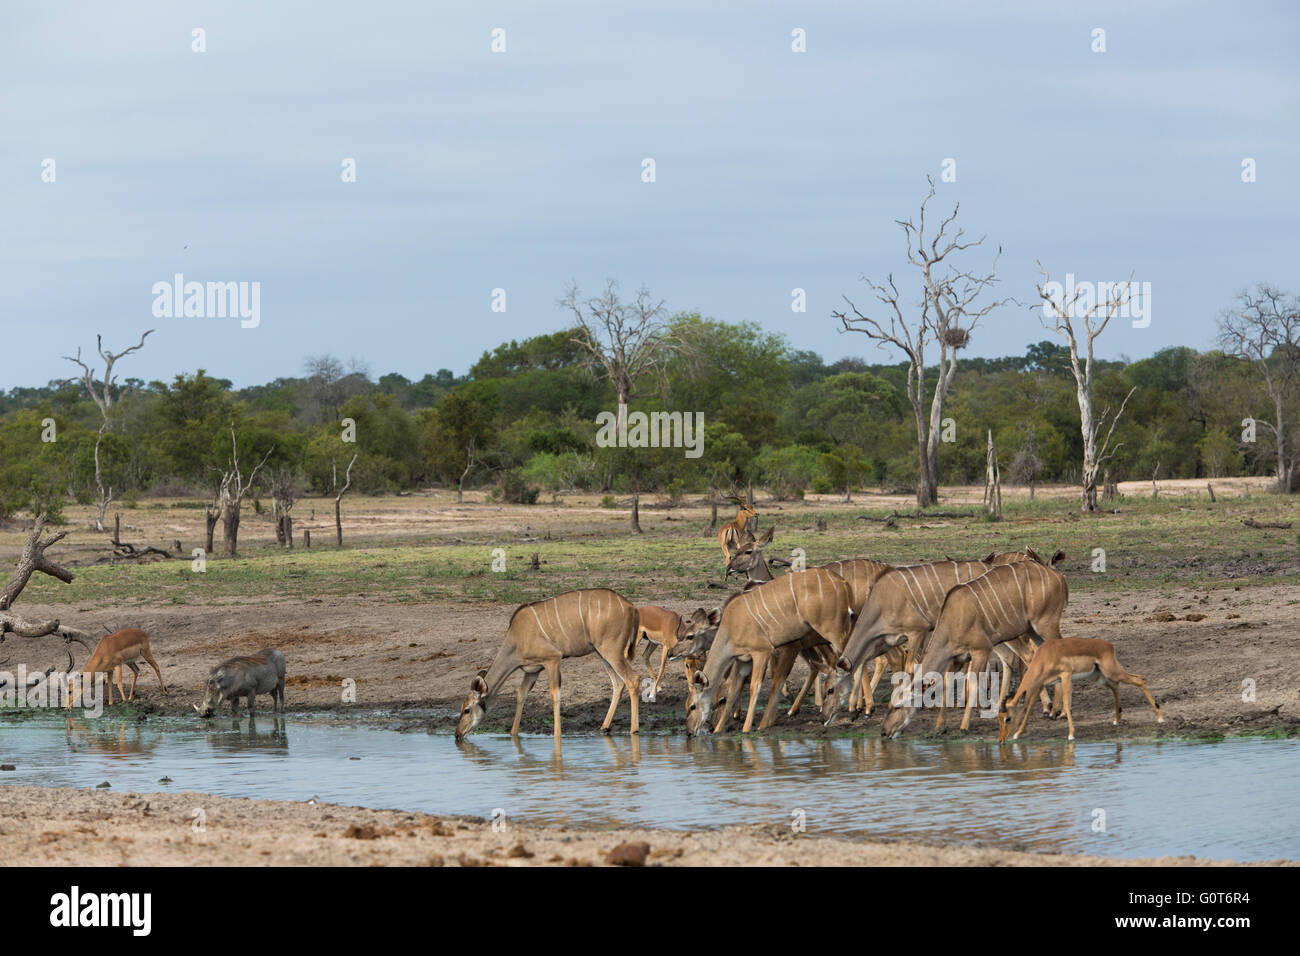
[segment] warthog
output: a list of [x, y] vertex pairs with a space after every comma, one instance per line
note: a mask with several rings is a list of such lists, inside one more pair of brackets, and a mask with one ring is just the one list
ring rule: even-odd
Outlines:
[[225, 701], [230, 701], [232, 715], [239, 715], [239, 697], [247, 696], [249, 716], [255, 714], [255, 694], [270, 693], [273, 697], [275, 710], [282, 713], [284, 709], [284, 694], [286, 666], [284, 655], [275, 649], [266, 648], [252, 655], [234, 657], [213, 668], [207, 681], [202, 705], [193, 705], [201, 717], [211, 717], [215, 708]]

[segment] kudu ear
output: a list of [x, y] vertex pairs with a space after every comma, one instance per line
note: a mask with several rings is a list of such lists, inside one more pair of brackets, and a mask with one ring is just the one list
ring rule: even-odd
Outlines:
[[885, 644], [891, 647], [896, 647], [905, 641], [907, 636], [904, 634], [896, 634], [885, 637]]
[[488, 690], [486, 683], [481, 674], [472, 679], [471, 690], [481, 695], [485, 695]]
[[1032, 548], [1026, 547], [1025, 552], [1026, 557], [1041, 564], [1044, 563], [1039, 555]]
[[721, 614], [721, 608], [717, 608], [707, 612], [707, 622], [711, 625], [716, 625], [720, 622]]
[[762, 537], [758, 539], [756, 546], [763, 547], [770, 543], [773, 537], [775, 528], [772, 526], [764, 533]]
[[836, 669], [847, 674], [851, 669], [851, 664], [846, 657], [840, 656], [836, 662]]
[[700, 690], [707, 690], [709, 686], [709, 680], [703, 671], [696, 671], [693, 677], [692, 681]]
[[981, 559], [981, 563], [992, 563], [996, 556], [996, 552], [990, 552], [985, 558]]
[[1053, 555], [1049, 563], [1053, 566], [1065, 559], [1066, 555], [1063, 550], [1058, 550]]

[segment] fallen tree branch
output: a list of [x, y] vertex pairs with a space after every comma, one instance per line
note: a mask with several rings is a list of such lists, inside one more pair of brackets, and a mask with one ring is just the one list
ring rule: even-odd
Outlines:
[[1275, 529], [1286, 530], [1292, 528], [1292, 522], [1258, 522], [1250, 518], [1246, 518], [1242, 522], [1245, 526], [1257, 529]]

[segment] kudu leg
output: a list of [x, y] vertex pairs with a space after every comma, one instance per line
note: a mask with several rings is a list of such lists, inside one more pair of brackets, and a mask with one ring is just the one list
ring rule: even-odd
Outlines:
[[[777, 716], [779, 704], [778, 689], [782, 682], [787, 678], [794, 663], [794, 657], [789, 655], [783, 655], [779, 652], [772, 657], [772, 690], [769, 696], [769, 701], [759, 725], [759, 730], [765, 730], [771, 727]], [[810, 678], [813, 672], [810, 664]]]
[[742, 728], [742, 733], [749, 733], [752, 728], [757, 702], [770, 656], [770, 653], [754, 653], [750, 675], [750, 696], [744, 724]]
[[540, 674], [540, 669], [531, 672], [525, 671], [517, 692], [517, 703], [511, 730], [511, 737], [518, 737], [523, 708], [526, 697], [534, 685]]
[[547, 661], [543, 665], [546, 672], [553, 706], [553, 734], [558, 747], [561, 737], [561, 710], [560, 706], [561, 690], [561, 678], [559, 661]]
[[971, 662], [968, 667], [964, 685], [964, 691], [966, 699], [963, 719], [959, 729], [966, 732], [969, 728], [970, 718], [974, 702], [977, 695], [978, 678], [983, 672], [988, 663], [989, 655], [988, 651], [977, 651], [972, 654]]

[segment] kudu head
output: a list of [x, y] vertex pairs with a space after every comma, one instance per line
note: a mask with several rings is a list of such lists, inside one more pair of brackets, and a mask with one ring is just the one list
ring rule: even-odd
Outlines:
[[703, 670], [695, 671], [688, 689], [686, 727], [688, 735], [693, 736], [710, 734], [709, 718], [713, 696], [710, 690], [710, 682]]
[[773, 537], [774, 529], [773, 525], [757, 540], [751, 535], [741, 541], [736, 552], [728, 563], [727, 574], [736, 573], [746, 575], [749, 582], [762, 583], [773, 579], [762, 553]]
[[690, 658], [701, 660], [706, 656], [716, 634], [721, 617], [721, 607], [707, 612], [704, 608], [698, 608], [689, 615], [682, 617], [678, 625], [676, 633], [677, 642], [670, 654], [669, 660], [674, 661]]
[[455, 738], [458, 743], [476, 727], [484, 715], [486, 708], [486, 699], [489, 689], [485, 680], [487, 670], [480, 670], [471, 683], [470, 689], [463, 703], [455, 733]]

